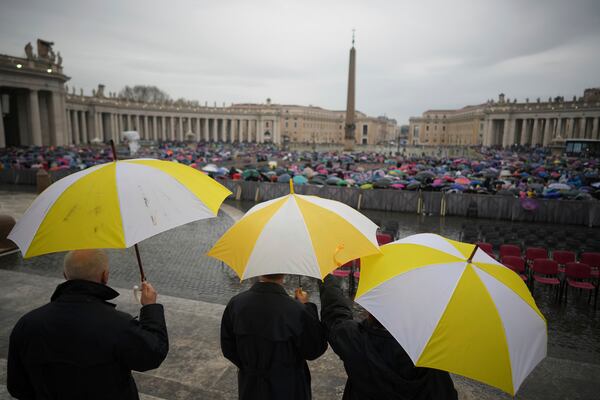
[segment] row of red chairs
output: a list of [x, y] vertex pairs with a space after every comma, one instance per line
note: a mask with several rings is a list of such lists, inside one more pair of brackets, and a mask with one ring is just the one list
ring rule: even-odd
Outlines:
[[[526, 262], [523, 258], [515, 256], [506, 256], [501, 259], [502, 264], [514, 271], [528, 284], [533, 294], [534, 283], [555, 287], [557, 291], [557, 298], [561, 298], [564, 289], [565, 301], [567, 300], [568, 292], [569, 287], [577, 289], [589, 291], [589, 297], [588, 302], [594, 295], [594, 308], [596, 307], [598, 292], [598, 270], [594, 272], [589, 264], [581, 262], [571, 261], [566, 263], [563, 271], [560, 270], [560, 265], [558, 261], [551, 259], [537, 258], [532, 261], [530, 274], [531, 278], [527, 275], [526, 266]], [[564, 271], [564, 278], [561, 282], [560, 275]], [[587, 253], [594, 255], [600, 255], [600, 253]], [[584, 258], [585, 253], [582, 253], [582, 261]], [[595, 284], [591, 281], [596, 280]]]
[[[554, 250], [552, 253], [552, 260], [556, 261], [559, 265], [559, 271], [564, 272], [564, 267], [567, 263], [576, 262], [577, 260], [576, 253], [572, 251], [562, 250]], [[524, 258], [527, 264], [531, 264], [535, 259], [548, 259], [548, 250], [540, 247], [530, 247], [525, 250]], [[508, 256], [522, 258], [521, 248], [517, 245], [505, 244], [500, 246], [499, 260], [501, 260]], [[600, 268], [600, 253], [596, 252], [586, 252], [581, 254], [579, 262], [587, 264], [594, 269], [596, 268]], [[490, 243], [480, 242], [476, 244], [483, 250], [491, 256], [495, 258], [492, 245]]]

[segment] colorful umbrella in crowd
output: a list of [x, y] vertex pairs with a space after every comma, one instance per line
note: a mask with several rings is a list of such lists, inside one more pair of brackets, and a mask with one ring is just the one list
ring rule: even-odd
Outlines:
[[364, 256], [379, 253], [376, 236], [377, 226], [358, 211], [342, 203], [317, 197], [294, 194], [292, 181], [290, 181], [291, 194], [261, 203], [252, 208], [218, 240], [207, 254], [226, 263], [243, 279], [266, 274], [283, 273], [309, 276], [321, 279], [339, 266], [351, 260]]
[[[108, 163], [92, 167], [59, 180], [40, 194], [7, 237], [19, 246], [24, 258], [55, 252], [79, 249], [104, 248], [128, 248], [136, 244], [145, 239], [170, 229], [193, 221], [215, 217], [222, 202], [232, 192], [199, 171], [178, 163], [149, 159], [135, 159]], [[143, 272], [138, 252], [138, 260], [143, 280]]]
[[441, 369], [481, 381], [514, 395], [525, 378], [546, 355], [547, 345], [547, 329], [545, 319], [537, 307], [527, 287], [516, 273], [500, 264], [476, 246], [451, 240], [432, 234], [417, 234], [381, 247], [382, 254], [362, 258], [361, 275], [356, 300], [382, 323], [403, 347], [417, 366]]

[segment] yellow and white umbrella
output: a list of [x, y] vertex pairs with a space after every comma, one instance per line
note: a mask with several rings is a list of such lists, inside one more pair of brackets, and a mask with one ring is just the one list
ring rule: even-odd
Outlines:
[[547, 326], [544, 318], [523, 281], [516, 273], [500, 264], [482, 250], [473, 245], [454, 241], [435, 234], [417, 234], [381, 247], [382, 254], [361, 259], [361, 274], [356, 301], [380, 321], [404, 348], [416, 365], [449, 371], [486, 383], [514, 395], [525, 378], [546, 355], [547, 345]]
[[60, 251], [96, 248], [127, 248], [147, 238], [175, 227], [194, 221], [216, 216], [221, 203], [231, 192], [211, 178], [193, 168], [178, 163], [153, 159], [135, 159], [107, 163], [92, 167], [66, 177], [53, 184], [38, 196], [7, 237], [19, 246], [24, 258]]
[[321, 279], [340, 265], [362, 256], [379, 253], [376, 237], [377, 225], [356, 210], [342, 203], [313, 196], [293, 194], [293, 184], [290, 180], [291, 194], [261, 203], [252, 208], [218, 240], [207, 254], [226, 263], [243, 279], [268, 274], [283, 273], [309, 276]]

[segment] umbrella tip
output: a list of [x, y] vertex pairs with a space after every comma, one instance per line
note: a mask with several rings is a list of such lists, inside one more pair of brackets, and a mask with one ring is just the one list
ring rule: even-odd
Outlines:
[[294, 190], [293, 179], [290, 179], [289, 182], [290, 190], [290, 194], [294, 194]]

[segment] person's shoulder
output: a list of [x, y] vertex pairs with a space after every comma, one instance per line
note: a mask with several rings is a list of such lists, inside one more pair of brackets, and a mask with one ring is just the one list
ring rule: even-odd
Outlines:
[[12, 331], [17, 331], [25, 329], [30, 326], [34, 326], [41, 323], [43, 319], [48, 316], [49, 308], [51, 307], [51, 303], [48, 303], [28, 312], [19, 318]]

